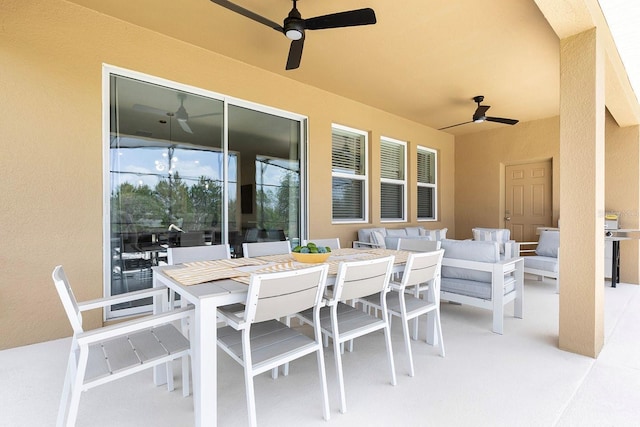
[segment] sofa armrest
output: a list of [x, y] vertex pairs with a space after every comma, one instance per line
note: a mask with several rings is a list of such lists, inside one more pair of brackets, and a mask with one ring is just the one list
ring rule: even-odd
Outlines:
[[352, 246], [354, 248], [362, 249], [363, 248], [370, 248], [368, 249], [375, 248], [381, 248], [382, 246], [371, 242], [357, 241], [353, 241]]

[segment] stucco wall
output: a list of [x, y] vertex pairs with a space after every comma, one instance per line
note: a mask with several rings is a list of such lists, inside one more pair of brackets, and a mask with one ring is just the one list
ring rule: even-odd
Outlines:
[[[102, 135], [102, 67], [104, 63], [148, 74], [305, 115], [309, 118], [310, 234], [314, 237], [338, 236], [346, 247], [355, 239], [357, 229], [365, 225], [331, 225], [331, 122], [370, 131], [371, 223], [379, 223], [379, 192], [378, 142], [381, 135], [409, 141], [409, 181], [415, 180], [415, 145], [422, 145], [439, 150], [440, 222], [425, 224], [429, 228], [448, 227], [454, 234], [454, 149], [452, 136], [381, 111], [256, 68], [62, 1], [29, 1], [5, 1], [2, 7], [0, 47], [2, 74], [0, 81], [0, 139], [3, 144], [0, 178], [0, 221], [6, 232], [0, 252], [0, 348], [8, 348], [70, 335], [71, 331], [50, 277], [53, 266], [64, 264], [78, 300], [102, 297], [103, 146]], [[416, 223], [416, 188], [410, 188], [410, 222]], [[92, 328], [102, 323], [101, 313], [85, 315], [85, 326]]]
[[552, 160], [553, 187], [552, 192], [553, 220], [555, 225], [558, 219], [559, 207], [559, 121], [558, 117], [554, 117], [515, 125], [493, 130], [460, 136], [456, 137], [456, 192], [455, 196], [456, 216], [456, 239], [472, 238], [472, 227], [504, 227], [504, 167], [507, 165], [548, 159]]

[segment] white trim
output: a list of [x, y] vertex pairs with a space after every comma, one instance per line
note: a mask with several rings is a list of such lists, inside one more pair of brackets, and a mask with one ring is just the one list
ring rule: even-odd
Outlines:
[[[381, 151], [383, 141], [388, 143], [400, 145], [403, 147], [403, 173], [404, 179], [400, 180], [396, 179], [382, 178], [380, 180], [381, 184], [385, 183], [402, 186], [403, 199], [402, 214], [401, 218], [390, 218], [386, 219], [382, 217], [382, 194], [380, 195], [381, 207], [380, 205], [381, 211], [380, 223], [394, 223], [407, 222], [408, 190], [408, 183], [407, 156], [408, 144], [407, 142], [388, 137], [381, 136], [380, 141], [380, 149]], [[381, 162], [382, 162], [382, 154], [380, 157]], [[382, 163], [380, 168], [382, 171]]]
[[[300, 239], [304, 238], [308, 232], [308, 210], [309, 202], [307, 198], [308, 191], [302, 190], [308, 188], [307, 163], [306, 155], [308, 140], [308, 117], [303, 115], [257, 103], [236, 98], [208, 90], [155, 76], [103, 63], [102, 68], [102, 124], [103, 210], [103, 292], [105, 296], [111, 295], [111, 242], [110, 217], [111, 213], [110, 198], [111, 187], [110, 180], [110, 81], [111, 75], [116, 75], [166, 87], [172, 90], [187, 92], [223, 102], [223, 121], [224, 129], [228, 129], [228, 111], [229, 105], [240, 107], [300, 122], [299, 142], [300, 180], [300, 192], [301, 202], [299, 216]], [[117, 316], [112, 312], [110, 307], [105, 307], [103, 314], [104, 320], [117, 318], [147, 311], [148, 305], [131, 309], [125, 309], [117, 310]], [[222, 175], [225, 183], [228, 183], [229, 162], [228, 137], [228, 132], [223, 132], [222, 150], [224, 157]], [[229, 197], [227, 184], [223, 192], [223, 225], [225, 230], [229, 230], [229, 221], [227, 209]], [[228, 243], [228, 236], [224, 235], [222, 243]]]
[[[433, 218], [422, 218], [417, 215], [417, 222], [433, 222], [438, 221], [438, 185], [439, 181], [438, 174], [438, 154], [437, 150], [422, 146], [418, 145], [416, 152], [416, 166], [418, 161], [418, 152], [422, 151], [424, 152], [433, 153], [435, 159], [434, 164], [434, 173], [435, 183], [422, 183], [418, 182], [418, 178], [416, 175], [416, 187], [434, 188], [434, 201], [433, 199], [434, 214]], [[417, 193], [416, 195], [416, 216], [417, 214], [417, 203], [418, 205]]]
[[[360, 175], [346, 174], [332, 171], [332, 177], [344, 178], [354, 180], [359, 180], [364, 181], [363, 198], [363, 219], [356, 218], [348, 219], [337, 219], [333, 218], [333, 206], [331, 212], [332, 224], [354, 224], [367, 223], [369, 218], [369, 164], [368, 160], [369, 140], [369, 132], [334, 123], [331, 123], [331, 134], [333, 139], [333, 130], [339, 130], [356, 134], [364, 137], [363, 157], [364, 161], [364, 174]], [[332, 189], [332, 197], [333, 195], [333, 187]]]

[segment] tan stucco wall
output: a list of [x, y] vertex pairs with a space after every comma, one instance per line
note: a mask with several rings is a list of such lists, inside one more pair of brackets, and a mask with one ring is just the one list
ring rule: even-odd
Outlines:
[[[345, 246], [350, 245], [361, 225], [331, 225], [331, 181], [330, 158], [331, 122], [369, 131], [371, 145], [371, 223], [379, 224], [378, 167], [378, 142], [381, 135], [409, 141], [409, 180], [415, 180], [415, 145], [422, 145], [439, 150], [440, 212], [441, 221], [425, 224], [428, 228], [447, 227], [454, 233], [454, 152], [452, 136], [381, 111], [256, 68], [62, 1], [4, 1], [0, 42], [0, 63], [2, 67], [0, 82], [0, 139], [3, 144], [0, 178], [0, 220], [6, 231], [0, 254], [0, 348], [12, 347], [70, 335], [71, 331], [49, 275], [56, 264], [64, 265], [79, 301], [103, 295], [102, 272], [103, 147], [102, 136], [102, 67], [104, 63], [148, 74], [305, 115], [309, 117], [310, 232], [315, 237], [339, 236]], [[84, 316], [88, 329], [102, 324], [101, 313]], [[409, 199], [411, 222], [415, 224], [416, 188], [411, 188]]]
[[[605, 127], [605, 210], [619, 213], [619, 228], [630, 229], [640, 229], [640, 132], [638, 126], [620, 128], [611, 115], [607, 111]], [[620, 282], [639, 284], [640, 280], [640, 240], [628, 240], [620, 242]]]
[[472, 227], [504, 227], [504, 167], [508, 165], [548, 159], [552, 159], [553, 175], [553, 222], [557, 223], [559, 208], [559, 190], [560, 177], [558, 157], [559, 153], [559, 118], [555, 117], [524, 123], [520, 123], [515, 126], [460, 136], [456, 137], [456, 184], [455, 195], [456, 217], [456, 239], [472, 238]]

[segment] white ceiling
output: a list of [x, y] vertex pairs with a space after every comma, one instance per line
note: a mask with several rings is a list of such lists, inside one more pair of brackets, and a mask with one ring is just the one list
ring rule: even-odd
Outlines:
[[[69, 0], [75, 3], [246, 63], [361, 102], [437, 129], [470, 120], [476, 106], [472, 100], [475, 95], [485, 95], [485, 105], [493, 106], [486, 115], [518, 119], [523, 122], [559, 115], [559, 45], [557, 36], [533, 0], [457, 0], [453, 1], [423, 0], [390, 1], [386, 0], [300, 0], [297, 7], [304, 18], [366, 7], [375, 9], [378, 22], [374, 25], [347, 28], [307, 31], [301, 66], [298, 70], [284, 71], [289, 42], [284, 35], [206, 0]], [[290, 0], [235, 0], [236, 4], [278, 23], [282, 22], [293, 5]], [[456, 135], [507, 126], [502, 124], [485, 122], [456, 127], [446, 131]]]

